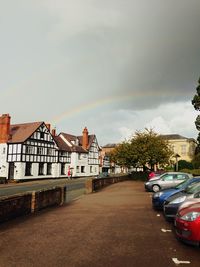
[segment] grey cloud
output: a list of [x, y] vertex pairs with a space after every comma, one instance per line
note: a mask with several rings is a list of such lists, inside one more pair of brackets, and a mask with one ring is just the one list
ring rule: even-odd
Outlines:
[[[108, 1], [70, 0], [13, 1], [9, 0], [1, 2], [0, 17], [1, 45], [0, 55], [1, 59], [0, 65], [1, 93], [1, 113], [9, 111], [18, 122], [36, 120], [50, 120], [55, 116], [77, 107], [108, 98], [121, 98], [121, 100], [106, 106], [107, 113], [121, 109], [125, 109], [129, 112], [155, 109], [163, 103], [180, 102], [192, 99], [199, 76], [200, 62], [200, 40], [199, 35], [200, 21], [199, 16], [200, 4], [199, 0], [150, 0], [112, 0]], [[94, 108], [91, 113], [83, 113], [77, 118], [72, 118], [70, 122], [72, 130], [77, 129], [75, 124], [81, 125], [83, 120], [92, 127], [94, 120], [85, 116], [95, 115], [95, 119], [102, 120], [102, 109]], [[110, 118], [104, 126], [108, 135], [111, 127], [121, 127]]]

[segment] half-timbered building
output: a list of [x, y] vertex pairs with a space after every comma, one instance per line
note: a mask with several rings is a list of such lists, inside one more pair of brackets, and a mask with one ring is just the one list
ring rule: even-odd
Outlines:
[[10, 114], [3, 114], [0, 118], [0, 176], [10, 180], [23, 180], [67, 177], [70, 171], [73, 177], [78, 177], [95, 176], [99, 174], [99, 153], [100, 149], [95, 135], [89, 135], [87, 128], [83, 129], [83, 136], [76, 136], [64, 133], [57, 135], [54, 129], [50, 131], [50, 125], [43, 122], [38, 122], [10, 125]]
[[[46, 178], [57, 177], [58, 148], [57, 144], [52, 136], [48, 127], [44, 122], [37, 122], [20, 124], [10, 125], [10, 119], [8, 114], [5, 114], [6, 120], [7, 125], [3, 125], [3, 127], [7, 126], [7, 136], [5, 140], [0, 140], [2, 148], [6, 151], [6, 161], [4, 160], [3, 164], [7, 163], [8, 179], [12, 179], [16, 180], [27, 179]], [[1, 141], [7, 141], [5, 144]], [[0, 129], [2, 130], [2, 124]]]
[[73, 176], [83, 177], [84, 176], [95, 176], [99, 174], [99, 154], [100, 148], [98, 144], [97, 139], [95, 135], [89, 135], [88, 132], [87, 128], [85, 126], [82, 136], [76, 136], [61, 132], [59, 136], [63, 139], [63, 140], [71, 149], [71, 167], [73, 174]]

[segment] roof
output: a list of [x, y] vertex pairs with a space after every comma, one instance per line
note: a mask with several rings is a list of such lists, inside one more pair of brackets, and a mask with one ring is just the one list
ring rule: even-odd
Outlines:
[[[81, 153], [87, 153], [91, 146], [93, 141], [94, 141], [95, 137], [95, 135], [88, 135], [88, 140], [89, 138], [88, 143], [87, 150], [82, 147], [83, 141], [82, 142], [83, 138], [82, 136], [77, 136], [61, 132], [60, 134], [70, 143], [72, 147], [71, 146], [71, 151]], [[78, 145], [75, 145], [77, 144], [73, 142], [77, 142], [76, 141], [78, 140]]]
[[[87, 149], [89, 149], [91, 146], [95, 138], [95, 135], [88, 135], [88, 140], [89, 138], [88, 143]], [[82, 147], [83, 141], [83, 136], [79, 136], [77, 137], [79, 141], [79, 143]]]
[[167, 135], [161, 135], [161, 137], [163, 137], [165, 139], [170, 140], [185, 139], [189, 139], [189, 138], [182, 136], [178, 134], [169, 134]]
[[116, 144], [108, 144], [102, 147], [103, 148], [114, 148], [118, 145]]
[[59, 149], [60, 150], [64, 151], [71, 152], [71, 148], [66, 144], [60, 136], [55, 136], [53, 137]]
[[33, 123], [15, 124], [10, 126], [10, 137], [8, 141], [8, 143], [21, 143], [27, 140], [44, 122], [33, 122]]

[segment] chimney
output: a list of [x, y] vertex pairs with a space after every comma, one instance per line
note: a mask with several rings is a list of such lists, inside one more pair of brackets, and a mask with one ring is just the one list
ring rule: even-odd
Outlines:
[[56, 134], [56, 129], [54, 129], [56, 128], [52, 129], [52, 136], [54, 136], [55, 138]]
[[7, 143], [9, 139], [10, 133], [10, 115], [8, 114], [2, 114], [0, 117], [0, 143]]
[[47, 123], [45, 123], [46, 126], [49, 131], [50, 133], [51, 131], [51, 124]]
[[89, 140], [88, 139], [88, 132], [87, 127], [85, 127], [82, 133], [83, 133], [82, 147], [85, 149], [87, 149]]

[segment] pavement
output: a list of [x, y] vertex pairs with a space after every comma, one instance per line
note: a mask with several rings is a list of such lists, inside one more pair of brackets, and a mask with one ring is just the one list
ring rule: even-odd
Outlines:
[[175, 258], [179, 261], [185, 261], [190, 262], [188, 266], [193, 267], [199, 266], [200, 253], [199, 249], [185, 245], [176, 240], [173, 231], [173, 225], [165, 221], [161, 213], [154, 211], [151, 206], [151, 193], [144, 192], [144, 187], [142, 182], [134, 181], [127, 181], [111, 185], [96, 193], [85, 195], [69, 204], [55, 208], [50, 208], [42, 211], [34, 215], [25, 216], [0, 225], [0, 267], [27, 267], [32, 266], [61, 267], [94, 267], [98, 266], [111, 267], [145, 267], [149, 266], [160, 267], [166, 267], [177, 266], [171, 258]]

